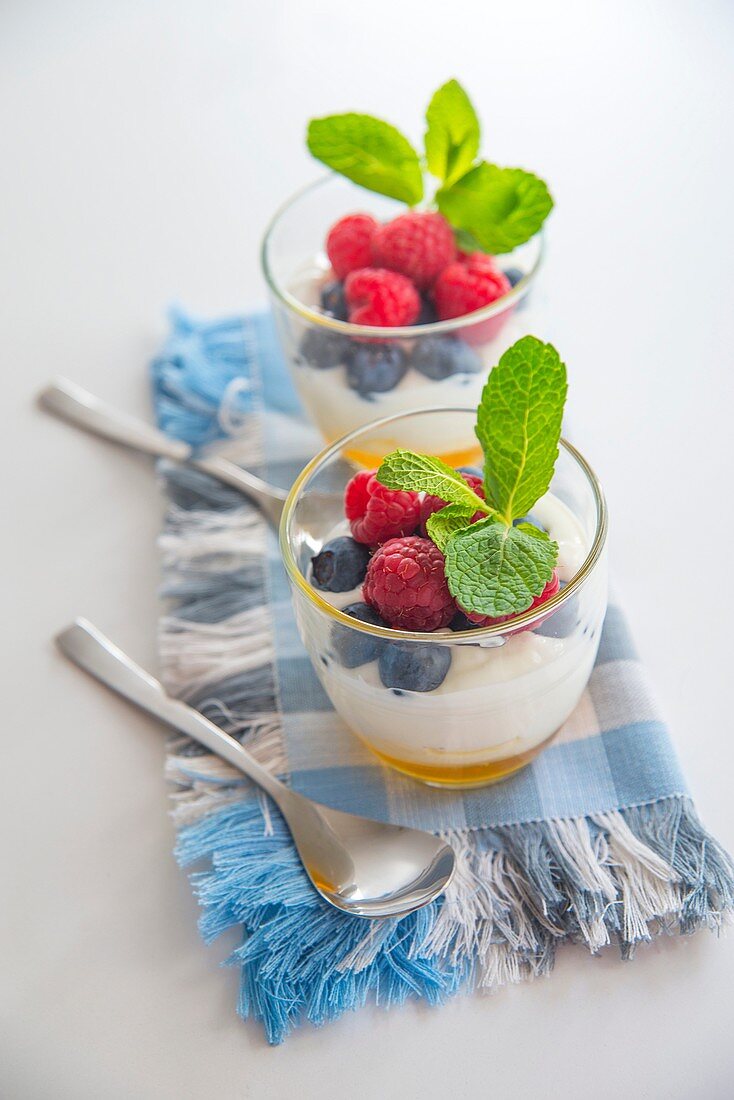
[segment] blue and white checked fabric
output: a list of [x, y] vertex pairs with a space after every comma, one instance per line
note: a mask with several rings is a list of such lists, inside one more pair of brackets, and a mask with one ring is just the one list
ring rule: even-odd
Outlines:
[[[167, 684], [231, 732], [303, 794], [342, 809], [444, 833], [459, 855], [459, 871], [448, 897], [400, 922], [364, 923], [329, 909], [308, 885], [277, 812], [230, 768], [181, 738], [172, 741], [167, 773], [174, 782], [181, 862], [207, 858], [211, 868], [193, 878], [205, 911], [201, 930], [209, 938], [234, 923], [244, 927], [244, 943], [231, 960], [242, 970], [241, 1012], [262, 1019], [270, 1041], [278, 1042], [306, 1016], [318, 1024], [372, 997], [390, 1004], [418, 995], [435, 1002], [464, 986], [491, 988], [550, 970], [558, 942], [581, 939], [593, 952], [615, 940], [625, 956], [657, 932], [718, 926], [734, 905], [734, 883], [730, 859], [701, 827], [621, 611], [610, 606], [591, 683], [553, 745], [523, 771], [495, 786], [459, 792], [431, 790], [383, 767], [344, 726], [326, 697], [300, 641], [275, 537], [246, 500], [194, 471], [169, 468], [165, 472], [170, 505], [163, 535], [164, 589], [171, 606], [161, 625], [161, 657]], [[266, 314], [202, 324], [178, 314], [168, 344], [153, 365], [155, 406], [162, 429], [197, 446], [217, 440], [228, 454], [287, 486], [319, 443], [302, 419]]]

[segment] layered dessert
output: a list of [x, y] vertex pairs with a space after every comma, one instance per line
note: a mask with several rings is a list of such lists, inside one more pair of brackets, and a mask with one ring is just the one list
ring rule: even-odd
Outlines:
[[[529, 330], [531, 318], [524, 306], [542, 254], [539, 231], [553, 204], [544, 182], [523, 169], [503, 168], [479, 159], [479, 122], [467, 95], [455, 80], [436, 91], [426, 113], [425, 151], [423, 158], [394, 127], [369, 115], [333, 115], [310, 122], [307, 147], [316, 158], [354, 183], [354, 207], [345, 211], [341, 194], [334, 198], [332, 216], [312, 194], [303, 194], [277, 218], [266, 237], [263, 258], [282, 344], [301, 400], [327, 440], [334, 440], [370, 421], [420, 407], [477, 404], [489, 369], [504, 349]], [[442, 442], [442, 456], [459, 464], [466, 456], [467, 440], [458, 437]], [[418, 436], [402, 444], [427, 450], [433, 443]], [[359, 198], [357, 187], [373, 194], [369, 202]], [[429, 175], [439, 184], [427, 195]]]
[[475, 423], [485, 465], [455, 469], [435, 456], [400, 449], [385, 457], [377, 470], [358, 470], [345, 485], [342, 513], [310, 555], [303, 572], [313, 599], [296, 605], [301, 632], [325, 690], [348, 725], [387, 764], [432, 784], [456, 786], [480, 785], [506, 776], [531, 760], [548, 743], [578, 703], [593, 667], [606, 605], [601, 509], [592, 510], [573, 492], [573, 477], [586, 478], [569, 451], [563, 458], [568, 470], [558, 485], [553, 483], [565, 389], [565, 369], [551, 346], [527, 336], [509, 349], [493, 372], [481, 400]]

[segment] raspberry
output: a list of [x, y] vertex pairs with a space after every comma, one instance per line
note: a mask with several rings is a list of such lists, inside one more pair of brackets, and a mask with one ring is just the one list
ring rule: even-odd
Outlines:
[[344, 279], [349, 272], [368, 266], [371, 262], [372, 238], [380, 224], [370, 215], [357, 213], [343, 217], [332, 226], [327, 236], [326, 249], [329, 260], [338, 279]]
[[[422, 533], [426, 533], [426, 522], [430, 515], [440, 510], [446, 506], [447, 502], [436, 496], [426, 495], [421, 503], [420, 522], [420, 529]], [[482, 478], [476, 475], [460, 471], [464, 480], [474, 492], [484, 500], [485, 495]], [[477, 511], [472, 518], [472, 523], [484, 517], [484, 513]]]
[[[541, 594], [535, 598], [526, 610], [533, 610], [545, 602], [557, 593], [560, 587], [560, 582], [558, 571], [554, 569], [551, 579], [545, 586]], [[472, 626], [487, 626], [499, 624], [509, 621], [516, 617], [515, 615], [507, 615], [495, 617], [485, 616], [475, 613], [466, 613], [466, 617]], [[515, 631], [509, 631], [506, 633], [520, 633], [528, 629], [528, 627], [522, 627]]]
[[363, 587], [363, 598], [391, 627], [417, 631], [431, 631], [446, 627], [455, 614], [456, 607], [447, 585], [444, 567], [444, 556], [435, 544], [428, 539], [413, 536], [391, 539], [378, 549], [370, 561]]
[[482, 253], [474, 253], [463, 259], [459, 260], [446, 266], [437, 279], [433, 289], [433, 296], [439, 318], [444, 320], [465, 315], [481, 308], [504, 296], [512, 288], [505, 274], [497, 267], [493, 258]]
[[417, 528], [420, 515], [420, 501], [417, 494], [409, 491], [388, 489], [377, 481], [375, 474], [369, 471], [361, 471], [350, 480], [345, 490], [345, 514], [350, 523], [352, 535], [356, 541], [370, 545], [376, 545], [399, 536], [412, 534]]
[[385, 224], [378, 227], [372, 240], [373, 258], [378, 265], [403, 274], [411, 279], [418, 288], [424, 289], [430, 286], [442, 270], [456, 259], [456, 249], [453, 232], [449, 223], [441, 214], [433, 212], [408, 212]]
[[418, 318], [421, 303], [417, 290], [408, 278], [400, 274], [380, 268], [365, 267], [348, 274], [345, 283], [345, 294], [349, 312], [349, 319], [352, 323], [380, 327], [396, 327], [410, 325]]

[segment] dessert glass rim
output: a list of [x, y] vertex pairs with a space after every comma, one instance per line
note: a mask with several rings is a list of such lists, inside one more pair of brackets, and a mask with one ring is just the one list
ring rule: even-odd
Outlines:
[[[261, 243], [260, 258], [263, 274], [270, 290], [281, 302], [308, 322], [347, 336], [380, 339], [376, 334], [386, 330], [374, 326], [358, 325], [336, 319], [306, 305], [280, 283], [272, 271], [268, 257], [269, 245], [273, 234], [283, 215], [299, 200], [320, 187], [340, 178], [337, 173], [328, 173], [300, 188], [278, 207], [267, 226]], [[467, 314], [448, 320], [390, 328], [390, 338], [413, 338], [450, 333], [487, 320], [515, 305], [525, 297], [544, 260], [545, 254], [545, 234], [542, 228], [531, 240], [538, 240], [538, 253], [531, 268], [508, 293], [486, 306]]]
[[302, 487], [318, 470], [367, 431], [380, 428], [397, 420], [418, 415], [442, 413], [477, 413], [473, 406], [436, 406], [415, 408], [372, 421], [355, 429], [323, 449], [310, 460], [294, 481], [285, 503], [279, 529], [279, 540], [281, 556], [291, 582], [326, 616], [343, 625], [366, 634], [398, 641], [413, 641], [425, 644], [470, 641], [501, 637], [545, 619], [565, 604], [586, 582], [602, 554], [606, 541], [608, 525], [607, 505], [600, 481], [587, 461], [574, 445], [562, 437], [559, 445], [578, 466], [590, 485], [596, 508], [596, 526], [592, 543], [581, 567], [556, 595], [535, 609], [530, 609], [515, 616], [508, 622], [462, 631], [416, 632], [369, 624], [346, 614], [332, 605], [312, 586], [299, 567], [292, 549], [289, 534], [290, 521]]

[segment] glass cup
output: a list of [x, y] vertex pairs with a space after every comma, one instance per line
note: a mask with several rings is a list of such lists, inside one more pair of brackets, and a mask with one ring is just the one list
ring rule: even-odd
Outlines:
[[[282, 349], [303, 406], [328, 443], [374, 420], [418, 407], [477, 404], [489, 371], [507, 348], [523, 335], [544, 330], [537, 288], [531, 297], [543, 253], [542, 233], [497, 261], [515, 284], [507, 295], [475, 313], [451, 320], [391, 329], [354, 325], [319, 311], [321, 287], [334, 278], [324, 250], [328, 229], [343, 215], [363, 211], [385, 221], [400, 212], [394, 201], [357, 187], [342, 177], [333, 174], [298, 192], [274, 217], [262, 245], [262, 264]], [[466, 461], [466, 450], [472, 446], [473, 432], [465, 434], [456, 427], [443, 441], [440, 451], [444, 459], [458, 466]], [[381, 452], [359, 453], [355, 450], [351, 456], [367, 466], [375, 465]], [[416, 449], [406, 422], [403, 445]]]
[[[560, 591], [541, 606], [499, 625], [453, 632], [415, 633], [369, 625], [346, 614], [338, 608], [362, 599], [360, 591], [336, 595], [320, 591], [309, 583], [310, 561], [328, 539], [349, 532], [343, 513], [344, 487], [354, 472], [353, 453], [382, 457], [393, 444], [412, 446], [416, 435], [434, 443], [461, 429], [468, 439], [476, 422], [474, 408], [422, 409], [379, 421], [354, 431], [316, 456], [295, 481], [285, 506], [280, 531], [281, 552], [289, 578], [300, 635], [327, 694], [345, 723], [385, 764], [436, 787], [476, 787], [499, 780], [527, 764], [547, 746], [578, 703], [594, 664], [607, 602], [606, 555], [606, 508], [600, 484], [581, 454], [563, 440], [549, 492], [530, 513], [559, 544]], [[394, 668], [420, 668], [426, 691], [395, 686]], [[468, 457], [474, 464], [482, 461], [476, 441]]]

